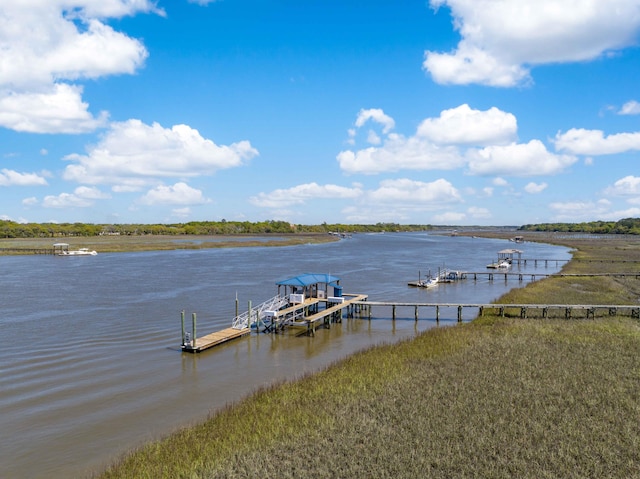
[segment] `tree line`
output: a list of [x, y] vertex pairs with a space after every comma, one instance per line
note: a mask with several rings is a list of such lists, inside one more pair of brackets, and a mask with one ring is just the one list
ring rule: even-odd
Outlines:
[[631, 234], [636, 235], [640, 234], [640, 218], [627, 218], [617, 221], [599, 221], [576, 223], [549, 223], [525, 225], [518, 228], [523, 231], [558, 232], [578, 233], [599, 234]]
[[212, 235], [267, 234], [327, 233], [386, 232], [411, 231], [426, 231], [435, 227], [427, 225], [402, 225], [394, 223], [378, 223], [369, 225], [335, 224], [305, 225], [273, 220], [256, 222], [242, 221], [197, 221], [185, 223], [167, 224], [98, 224], [76, 223], [21, 223], [5, 220], [0, 220], [0, 238], [28, 238], [59, 237], [85, 237], [107, 235]]

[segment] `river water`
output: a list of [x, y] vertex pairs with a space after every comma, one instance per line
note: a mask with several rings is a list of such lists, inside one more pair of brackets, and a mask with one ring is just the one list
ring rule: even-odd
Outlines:
[[[397, 309], [397, 321], [390, 321], [391, 308], [373, 307], [373, 319], [346, 319], [339, 325], [317, 331], [315, 337], [255, 334], [197, 355], [180, 352], [180, 311], [185, 310], [188, 324], [192, 313], [197, 313], [199, 335], [230, 326], [238, 296], [241, 312], [246, 310], [249, 299], [255, 305], [277, 294], [276, 281], [303, 273], [327, 273], [339, 277], [345, 293], [365, 293], [371, 301], [462, 303], [486, 303], [527, 282], [480, 279], [440, 285], [430, 290], [407, 287], [407, 282], [443, 267], [468, 271], [486, 271], [486, 265], [496, 259], [498, 250], [515, 246], [507, 241], [420, 233], [360, 234], [335, 243], [286, 247], [246, 247], [219, 249], [103, 254], [91, 257], [2, 256], [0, 339], [0, 478], [57, 478], [82, 477], [105, 466], [127, 450], [205, 418], [209, 414], [263, 386], [316, 371], [352, 353], [372, 345], [397, 341], [435, 326], [434, 313], [420, 310], [420, 320], [415, 323], [413, 308]], [[526, 258], [567, 260], [571, 257], [567, 248], [534, 243], [516, 245]], [[513, 268], [517, 272], [554, 273], [565, 263], [556, 261]], [[440, 326], [456, 323], [457, 308], [440, 308]]]

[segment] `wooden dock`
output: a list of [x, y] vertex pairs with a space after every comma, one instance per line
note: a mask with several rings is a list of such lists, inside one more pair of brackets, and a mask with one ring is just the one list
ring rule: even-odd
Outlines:
[[274, 311], [269, 311], [269, 317], [263, 319], [256, 309], [254, 319], [246, 323], [246, 327], [231, 327], [199, 337], [196, 336], [196, 314], [192, 313], [192, 324], [191, 333], [185, 332], [185, 325], [184, 312], [182, 312], [182, 343], [181, 348], [183, 352], [198, 353], [203, 351], [249, 334], [253, 331], [260, 333], [277, 333], [289, 328], [302, 329], [312, 335], [319, 326], [330, 327], [331, 323], [341, 322], [346, 309], [347, 317], [352, 317], [362, 309], [361, 304], [366, 303], [367, 295], [361, 294], [348, 294], [343, 297], [337, 298], [307, 298], [302, 302]]
[[577, 318], [593, 319], [597, 317], [614, 316], [629, 316], [640, 320], [640, 305], [610, 305], [548, 304], [494, 304], [426, 303], [404, 302], [365, 301], [354, 304], [361, 307], [360, 311], [371, 320], [373, 307], [391, 307], [391, 319], [395, 321], [398, 308], [410, 308], [414, 310], [415, 322], [419, 317], [419, 308], [433, 310], [433, 318], [439, 323], [441, 308], [453, 308], [457, 310], [457, 322], [463, 322], [463, 310], [468, 309], [477, 311], [477, 316], [482, 317], [486, 311], [492, 311], [502, 317], [507, 316], [525, 318], [536, 317], [545, 319], [552, 317], [568, 319]]
[[346, 308], [348, 316], [354, 316], [351, 311], [356, 303], [361, 304], [365, 304], [367, 299], [367, 295], [361, 294], [356, 295], [345, 295], [350, 299], [344, 298], [343, 302], [334, 304], [329, 302], [329, 300], [322, 300], [325, 304], [325, 308], [309, 316], [304, 316], [296, 320], [288, 322], [287, 326], [294, 328], [304, 329], [311, 335], [315, 334], [315, 330], [321, 324], [329, 328], [331, 323], [341, 322]]
[[[497, 278], [502, 279], [506, 282], [510, 279], [516, 279], [521, 282], [527, 279], [531, 281], [544, 278], [555, 277], [563, 278], [582, 277], [604, 277], [631, 278], [640, 279], [640, 272], [603, 273], [550, 273], [528, 272], [498, 271], [493, 270], [491, 271], [465, 272], [457, 272], [456, 278], [439, 281], [439, 283], [443, 283], [459, 281], [470, 279], [476, 281], [480, 278], [486, 277], [490, 282]], [[409, 281], [407, 286], [419, 287], [423, 287], [419, 281]]]
[[241, 329], [227, 328], [220, 331], [214, 332], [192, 340], [188, 343], [182, 345], [182, 350], [186, 352], [196, 353], [244, 336], [251, 332], [250, 328]]

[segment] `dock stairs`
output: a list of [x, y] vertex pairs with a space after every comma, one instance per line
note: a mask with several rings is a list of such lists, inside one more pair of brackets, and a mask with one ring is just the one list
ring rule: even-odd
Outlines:
[[239, 315], [232, 321], [232, 328], [240, 330], [250, 328], [252, 324], [259, 320], [264, 322], [269, 315], [269, 312], [277, 311], [289, 304], [287, 297], [277, 295], [272, 298], [262, 303]]

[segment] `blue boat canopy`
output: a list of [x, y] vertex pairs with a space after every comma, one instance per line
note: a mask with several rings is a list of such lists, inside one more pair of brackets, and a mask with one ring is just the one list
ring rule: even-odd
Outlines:
[[327, 274], [306, 273], [284, 280], [275, 283], [279, 286], [283, 285], [288, 286], [304, 287], [316, 284], [323, 283], [332, 285], [337, 284], [340, 280], [340, 278]]

